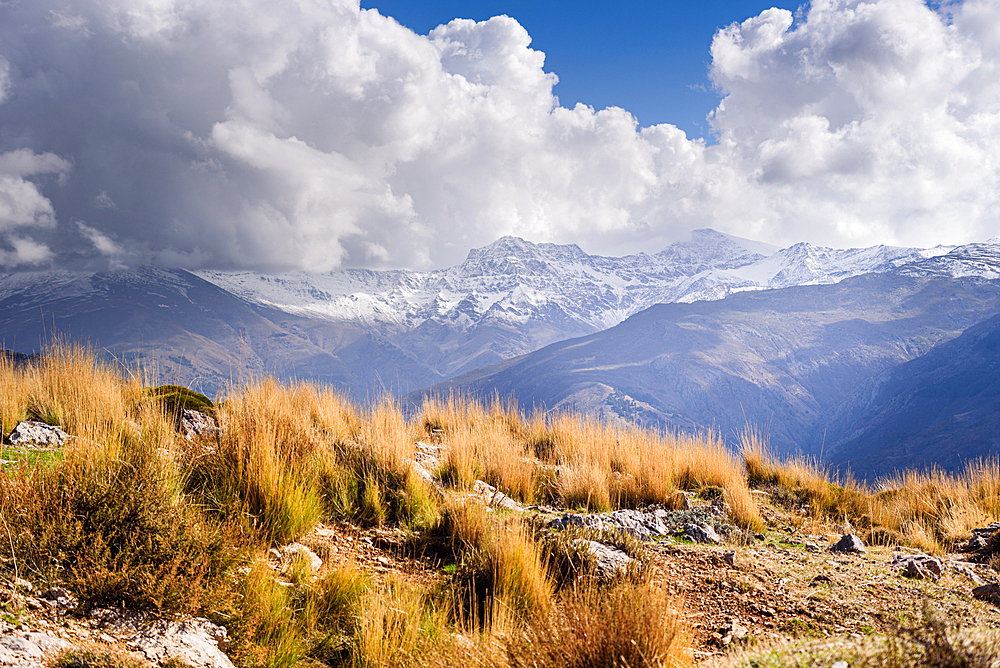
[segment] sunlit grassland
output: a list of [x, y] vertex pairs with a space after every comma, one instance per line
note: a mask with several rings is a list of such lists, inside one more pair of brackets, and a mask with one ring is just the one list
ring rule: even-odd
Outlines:
[[[487, 666], [684, 665], [691, 661], [690, 639], [679, 614], [683, 602], [666, 594], [641, 571], [607, 584], [568, 582], [525, 516], [487, 511], [463, 492], [482, 479], [518, 501], [592, 512], [675, 504], [679, 492], [721, 496], [735, 525], [756, 532], [765, 526], [751, 490], [761, 487], [806, 507], [813, 518], [852, 522], [870, 542], [901, 542], [938, 552], [1000, 515], [1000, 469], [996, 461], [972, 463], [960, 476], [936, 471], [902, 473], [873, 488], [832, 477], [815, 462], [775, 460], [757, 434], [748, 430], [737, 453], [715, 436], [659, 432], [574, 414], [525, 415], [503, 401], [484, 403], [453, 397], [427, 401], [419, 411], [407, 415], [390, 398], [361, 407], [329, 388], [254, 378], [232, 386], [214, 404], [220, 435], [190, 442], [177, 432], [175, 407], [150, 391], [143, 373], [126, 373], [79, 346], [55, 344], [37, 364], [17, 368], [0, 357], [0, 423], [5, 436], [20, 420], [35, 419], [60, 425], [74, 437], [58, 455], [13, 455], [0, 478], [0, 507], [11, 554], [4, 567], [12, 575], [70, 587], [87, 606], [114, 604], [164, 612], [206, 615], [231, 629], [233, 659], [245, 666], [292, 666], [302, 661], [356, 666], [479, 665]], [[416, 543], [432, 541], [448, 563], [442, 582], [430, 587], [400, 578], [377, 578], [350, 564], [326, 564], [318, 574], [299, 568], [292, 582], [279, 582], [265, 560], [266, 549], [299, 539], [321, 522], [335, 521], [358, 527], [398, 527]], [[434, 473], [446, 486], [430, 486], [413, 466], [418, 441], [440, 446], [443, 458]]]

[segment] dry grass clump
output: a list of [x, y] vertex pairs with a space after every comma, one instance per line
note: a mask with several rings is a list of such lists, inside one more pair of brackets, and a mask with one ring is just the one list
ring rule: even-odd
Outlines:
[[119, 602], [135, 607], [194, 611], [223, 603], [229, 595], [225, 579], [240, 557], [242, 546], [229, 529], [206, 520], [197, 507], [184, 502], [180, 473], [169, 448], [174, 439], [172, 425], [153, 401], [146, 397], [139, 377], [123, 377], [120, 370], [98, 359], [92, 351], [79, 346], [55, 345], [40, 362], [18, 369], [0, 360], [0, 384], [4, 389], [1, 410], [5, 435], [20, 419], [33, 418], [59, 423], [74, 436], [58, 458], [48, 459], [45, 466], [34, 465], [26, 458], [0, 478], [0, 514], [4, 518], [16, 573], [32, 579], [59, 580], [72, 588], [88, 604]]
[[430, 489], [413, 472], [408, 458], [412, 456], [414, 439], [402, 413], [386, 401], [362, 414], [343, 397], [307, 384], [283, 387], [271, 378], [234, 389], [217, 410], [222, 433], [215, 443], [190, 464], [189, 489], [206, 499], [227, 520], [243, 520], [246, 530], [268, 543], [284, 544], [304, 534], [325, 516], [341, 516], [373, 526], [390, 521], [405, 521], [415, 525], [431, 523], [436, 515], [436, 504]]
[[638, 583], [623, 581], [608, 587], [592, 586], [566, 591], [560, 600], [560, 605], [544, 622], [530, 626], [510, 645], [510, 665], [520, 668], [586, 668], [594, 666], [606, 666], [610, 668], [672, 668], [689, 665], [692, 659], [680, 613], [683, 603], [649, 582]]
[[532, 619], [550, 608], [553, 586], [542, 558], [542, 549], [532, 538], [529, 531], [515, 517], [505, 521], [489, 514], [479, 503], [456, 501], [446, 507], [435, 533], [450, 544], [451, 553], [458, 566], [455, 595], [461, 603], [465, 615], [484, 624], [489, 623], [498, 609], [518, 620]]
[[758, 510], [750, 494], [741, 462], [715, 437], [659, 433], [632, 426], [608, 425], [593, 418], [573, 414], [539, 415], [527, 419], [508, 404], [497, 402], [489, 406], [453, 397], [427, 401], [418, 420], [428, 437], [432, 436], [445, 446], [445, 458], [439, 473], [448, 484], [467, 489], [477, 479], [485, 480], [515, 499], [527, 503], [548, 503], [600, 512], [625, 507], [639, 507], [652, 504], [671, 505], [679, 489], [696, 490], [707, 487], [721, 488], [737, 523], [748, 529], [763, 526]]
[[1000, 459], [971, 461], [962, 473], [954, 474], [935, 469], [923, 471], [902, 471], [881, 480], [873, 490], [849, 478], [841, 484], [816, 463], [801, 459], [779, 462], [770, 455], [759, 432], [748, 430], [741, 435], [741, 448], [747, 479], [751, 486], [769, 488], [809, 508], [814, 516], [849, 522], [865, 533], [867, 542], [878, 544], [906, 543], [932, 554], [941, 554], [968, 539], [972, 528], [988, 525], [1000, 517]]
[[909, 543], [931, 553], [939, 554], [954, 547], [969, 537], [972, 528], [988, 525], [1000, 516], [1000, 498], [989, 493], [1000, 486], [1000, 467], [996, 460], [970, 462], [961, 474], [956, 475], [937, 470], [900, 472], [880, 482], [883, 491], [873, 494], [870, 501], [870, 514], [873, 522], [896, 531]]
[[771, 488], [791, 496], [792, 500], [808, 505], [815, 515], [839, 519], [863, 517], [868, 509], [868, 492], [850, 477], [843, 481], [831, 480], [832, 474], [820, 466], [818, 462], [803, 458], [799, 458], [778, 462], [769, 452], [764, 438], [759, 431], [749, 428], [740, 433], [740, 453], [743, 459], [749, 486]]

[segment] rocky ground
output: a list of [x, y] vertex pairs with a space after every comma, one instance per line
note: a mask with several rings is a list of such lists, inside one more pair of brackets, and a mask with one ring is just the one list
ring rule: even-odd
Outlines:
[[[960, 553], [931, 558], [904, 547], [860, 546], [856, 539], [843, 536], [850, 528], [822, 523], [774, 501], [764, 492], [755, 493], [768, 527], [755, 536], [733, 527], [721, 502], [686, 496], [669, 508], [655, 508], [586, 515], [549, 507], [522, 506], [480, 481], [467, 496], [500, 513], [524, 515], [533, 526], [556, 532], [572, 527], [602, 531], [620, 531], [638, 539], [641, 548], [633, 551], [655, 581], [683, 600], [684, 616], [690, 626], [696, 661], [706, 665], [727, 664], [746, 650], [801, 639], [856, 638], [892, 632], [900, 622], [917, 618], [927, 602], [946, 618], [967, 627], [1000, 629], [1000, 594], [990, 602], [989, 585], [1000, 583], [1000, 574]], [[95, 610], [83, 615], [72, 592], [57, 587], [41, 591], [19, 577], [0, 584], [0, 666], [42, 667], [67, 650], [110, 649], [143, 663], [162, 665], [179, 662], [197, 668], [229, 668], [226, 630], [204, 619], [160, 619], [119, 610]], [[319, 525], [297, 543], [271, 550], [269, 560], [279, 581], [296, 555], [306, 555], [317, 572], [340, 567], [354, 567], [377, 579], [395, 577], [428, 587], [447, 577], [443, 563], [432, 552], [414, 548], [420, 542], [398, 529], [363, 528], [342, 523]], [[631, 557], [612, 546], [584, 539], [607, 573], [632, 565]], [[425, 473], [435, 465], [436, 446], [421, 445], [415, 466]], [[976, 531], [969, 548], [983, 548], [999, 525]]]

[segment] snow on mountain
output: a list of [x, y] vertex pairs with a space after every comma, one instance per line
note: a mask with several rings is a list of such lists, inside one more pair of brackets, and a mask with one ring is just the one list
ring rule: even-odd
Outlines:
[[836, 282], [857, 274], [888, 271], [902, 265], [947, 254], [952, 248], [915, 249], [883, 246], [853, 249], [831, 249], [802, 243], [783, 249], [706, 229], [694, 231], [691, 240], [675, 243], [655, 255], [641, 254], [619, 257], [591, 256], [575, 245], [536, 244], [508, 235], [485, 247], [472, 250], [465, 262], [455, 267], [429, 272], [344, 270], [323, 274], [290, 273], [269, 275], [247, 272], [200, 271], [198, 276], [250, 302], [300, 316], [336, 321], [354, 321], [390, 334], [409, 331], [425, 323], [438, 323], [462, 330], [490, 322], [521, 327], [534, 320], [552, 319], [554, 313], [594, 331], [605, 329], [654, 304], [719, 299], [733, 292]]
[[977, 243], [960, 246], [945, 253], [912, 263], [901, 269], [901, 273], [911, 276], [926, 276], [937, 275], [955, 277], [977, 277], [991, 280], [1000, 279], [1000, 237], [995, 237], [983, 243]]

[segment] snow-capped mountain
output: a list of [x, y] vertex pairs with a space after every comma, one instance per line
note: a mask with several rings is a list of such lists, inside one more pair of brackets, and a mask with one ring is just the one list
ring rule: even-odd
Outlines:
[[197, 272], [200, 277], [255, 304], [306, 317], [362, 323], [385, 333], [402, 333], [430, 322], [464, 330], [485, 322], [521, 326], [557, 313], [584, 331], [597, 331], [609, 327], [654, 304], [720, 299], [733, 292], [835, 282], [861, 273], [880, 272], [947, 253], [951, 248], [916, 249], [882, 246], [854, 249], [830, 249], [802, 243], [783, 249], [705, 229], [693, 232], [691, 241], [675, 243], [655, 255], [641, 254], [619, 257], [589, 255], [575, 245], [534, 244], [515, 237], [504, 237], [486, 247], [472, 250], [462, 265], [430, 272], [345, 270], [319, 275], [296, 273], [269, 275], [246, 272]]
[[1000, 279], [1000, 237], [995, 237], [985, 242], [964, 245], [953, 249], [949, 252], [909, 264], [899, 271], [905, 275], [922, 277], [933, 276], [947, 276], [952, 278], [973, 277], [991, 280]]

